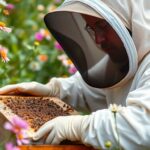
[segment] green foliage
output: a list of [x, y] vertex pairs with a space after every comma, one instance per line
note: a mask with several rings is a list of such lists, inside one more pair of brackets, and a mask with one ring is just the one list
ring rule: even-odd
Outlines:
[[[39, 0], [7, 0], [7, 4], [8, 3], [14, 4], [15, 8], [11, 10], [7, 10], [5, 7], [1, 7], [0, 21], [6, 23], [6, 26], [12, 28], [12, 33], [7, 33], [0, 30], [0, 44], [4, 46], [8, 49], [8, 58], [11, 60], [5, 63], [0, 60], [0, 86], [22, 82], [31, 81], [35, 81], [43, 83], [47, 83], [49, 79], [54, 76], [69, 76], [67, 68], [63, 66], [61, 62], [56, 58], [64, 52], [62, 51], [58, 51], [54, 45], [55, 40], [52, 36], [50, 40], [45, 38], [41, 41], [39, 41], [39, 45], [36, 47], [35, 40], [35, 34], [42, 29], [47, 29], [45, 25], [42, 17], [46, 14], [55, 6], [57, 7], [60, 3], [55, 0], [43, 0], [45, 1]], [[42, 62], [38, 59], [41, 54], [47, 56], [48, 56], [48, 60]]]

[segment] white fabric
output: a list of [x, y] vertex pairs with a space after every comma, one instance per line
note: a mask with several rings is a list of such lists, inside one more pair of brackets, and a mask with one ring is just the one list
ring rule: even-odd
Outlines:
[[[132, 37], [135, 44], [136, 48], [138, 52], [138, 60], [141, 61], [146, 54], [150, 51], [150, 42], [148, 42], [150, 37], [149, 33], [150, 29], [150, 2], [147, 0], [122, 0], [115, 0], [115, 2], [110, 0], [102, 0], [103, 2], [111, 8], [119, 17], [122, 21], [132, 32]], [[98, 1], [102, 1], [101, 0], [98, 0]]]
[[[135, 44], [137, 50], [139, 63], [139, 67], [134, 77], [129, 80], [124, 84], [114, 88], [101, 90], [102, 89], [95, 89], [86, 85], [83, 81], [78, 73], [70, 78], [66, 79], [59, 78], [58, 80], [62, 83], [60, 94], [61, 98], [65, 100], [71, 104], [75, 107], [85, 108], [92, 111], [98, 109], [90, 115], [89, 114], [88, 120], [81, 127], [83, 132], [81, 133], [82, 143], [89, 144], [97, 148], [101, 147], [104, 148], [105, 141], [110, 140], [115, 146], [117, 142], [116, 132], [114, 129], [114, 123], [112, 114], [109, 109], [105, 109], [97, 110], [101, 107], [101, 103], [105, 108], [105, 104], [109, 104], [114, 103], [123, 105], [122, 110], [117, 113], [117, 124], [120, 137], [120, 142], [122, 147], [126, 150], [143, 150], [150, 149], [150, 141], [149, 143], [150, 135], [150, 83], [150, 55], [148, 55], [150, 48], [150, 44], [149, 40], [150, 36], [150, 2], [147, 0], [136, 0], [138, 1], [130, 0], [118, 0], [114, 1], [110, 0], [101, 0], [113, 10], [121, 20], [127, 28], [128, 27], [132, 32], [132, 37]], [[95, 0], [98, 2], [99, 0]]]
[[119, 132], [121, 145], [125, 150], [145, 150], [150, 148], [150, 141], [149, 143], [150, 135], [150, 112], [149, 114], [150, 106], [150, 55], [148, 55], [143, 61], [138, 70], [134, 78], [129, 81], [121, 87], [117, 87], [112, 89], [99, 90], [85, 85], [85, 83], [80, 78], [78, 73], [72, 77], [67, 79], [59, 78], [58, 80], [62, 83], [60, 95], [62, 99], [66, 100], [66, 102], [71, 104], [75, 107], [83, 108], [87, 108], [92, 111], [98, 109], [96, 110], [98, 111], [92, 113], [89, 117], [85, 124], [82, 124], [82, 129], [84, 134], [80, 135], [84, 144], [92, 145], [96, 148], [102, 147], [103, 149], [106, 141], [108, 140], [112, 141], [113, 145], [116, 145], [117, 141], [116, 141], [113, 118], [111, 111], [108, 109], [104, 109], [98, 110], [102, 106], [101, 105], [105, 107], [104, 103], [110, 104], [115, 103], [119, 105], [120, 104], [124, 106], [122, 110], [117, 113], [117, 124]]
[[[97, 109], [106, 108], [107, 106], [105, 92], [103, 89], [99, 89], [93, 88], [87, 85], [82, 79], [79, 73], [77, 71], [77, 73], [69, 78], [58, 78], [56, 79], [60, 81], [58, 82], [61, 82], [60, 94], [60, 98], [64, 100], [67, 103], [71, 104], [76, 110], [85, 112], [89, 112], [97, 110]], [[92, 102], [89, 101], [93, 100], [92, 101]], [[72, 93], [73, 92], [75, 93]]]

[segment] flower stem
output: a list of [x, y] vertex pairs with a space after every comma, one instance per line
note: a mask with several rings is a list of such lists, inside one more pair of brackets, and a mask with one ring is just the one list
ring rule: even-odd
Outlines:
[[120, 137], [117, 125], [117, 119], [116, 112], [114, 112], [115, 123], [115, 127], [118, 139], [117, 143], [118, 141], [118, 150], [122, 150], [120, 143]]

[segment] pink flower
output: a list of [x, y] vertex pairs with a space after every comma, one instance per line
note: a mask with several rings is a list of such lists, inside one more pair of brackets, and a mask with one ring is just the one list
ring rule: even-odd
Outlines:
[[29, 126], [28, 126], [27, 122], [23, 120], [19, 117], [15, 116], [16, 117], [12, 118], [11, 124], [10, 122], [6, 122], [4, 125], [4, 128], [13, 132], [16, 134], [21, 132], [23, 130], [27, 130]]
[[66, 54], [61, 54], [63, 55], [59, 55], [57, 58], [58, 60], [63, 61], [69, 58], [67, 56]]
[[10, 142], [6, 144], [5, 147], [6, 150], [21, 150], [16, 146], [15, 146]]
[[12, 30], [11, 28], [6, 27], [5, 23], [4, 22], [0, 22], [0, 30], [2, 30], [2, 31], [10, 33]]
[[43, 34], [40, 33], [42, 32], [38, 32], [36, 33], [35, 34], [35, 39], [38, 41], [42, 41], [44, 38]]
[[0, 30], [4, 31], [5, 32], [9, 33], [13, 30], [11, 28], [5, 27], [0, 26]]
[[62, 63], [65, 67], [69, 67], [71, 65], [67, 62], [69, 62], [67, 58], [66, 60], [63, 60]]
[[58, 50], [62, 51], [63, 49], [60, 44], [56, 41], [54, 44], [55, 48]]
[[55, 0], [55, 3], [61, 3], [63, 1], [61, 0]]
[[51, 36], [50, 32], [46, 29], [40, 29], [40, 31], [39, 31], [43, 36], [45, 38], [48, 40], [51, 40]]
[[44, 29], [40, 29], [38, 33], [37, 31], [35, 34], [35, 40], [40, 41], [42, 41], [44, 39], [51, 40], [51, 36], [48, 30]]
[[64, 66], [68, 68], [68, 72], [71, 74], [74, 74], [77, 70], [73, 63], [72, 63], [71, 59], [68, 58], [66, 54], [61, 54], [63, 55], [60, 55], [57, 57], [59, 61], [60, 60]]
[[11, 123], [7, 122], [4, 124], [4, 128], [11, 131], [16, 134], [17, 142], [18, 145], [27, 144], [29, 143], [29, 140], [26, 138], [28, 138], [27, 131], [29, 127], [26, 121], [23, 120], [19, 117], [15, 116], [12, 120]]
[[77, 70], [75, 66], [71, 66], [68, 70], [69, 73], [72, 74], [76, 73]]
[[12, 10], [16, 7], [12, 4], [10, 3], [6, 5], [6, 9], [11, 10]]
[[27, 144], [29, 144], [29, 141], [28, 136], [25, 130], [22, 130], [22, 131], [16, 134], [17, 142], [18, 145]]

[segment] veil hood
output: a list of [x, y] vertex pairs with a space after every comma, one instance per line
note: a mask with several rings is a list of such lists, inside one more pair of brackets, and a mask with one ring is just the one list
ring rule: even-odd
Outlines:
[[[149, 36], [148, 31], [150, 31], [149, 20], [150, 22], [150, 15], [148, 15], [148, 10], [150, 4], [142, 0], [137, 0], [136, 4], [133, 0], [128, 0], [124, 1], [118, 0], [113, 1], [111, 0], [66, 0], [62, 5], [55, 10], [47, 14], [44, 19], [46, 25], [50, 31], [56, 39], [61, 45], [67, 54], [71, 59], [79, 71], [82, 77], [86, 83], [94, 87], [99, 88], [114, 87], [124, 83], [132, 77], [135, 73], [137, 71], [138, 63], [149, 52], [150, 48], [150, 43], [146, 42]], [[100, 18], [104, 18], [112, 27], [116, 32], [122, 41], [126, 50], [128, 57], [129, 64], [127, 73], [121, 76], [118, 73], [113, 63], [109, 59], [104, 52], [98, 50], [96, 46], [85, 31], [84, 29], [85, 23], [80, 14], [84, 14]], [[132, 31], [132, 39], [129, 33], [126, 28]]]
[[110, 0], [102, 0], [105, 4], [113, 10], [125, 25], [126, 27], [132, 31], [132, 38], [136, 47], [136, 48], [138, 55], [138, 62], [139, 62], [149, 53], [150, 49], [150, 41], [149, 43], [150, 35], [150, 2], [146, 0], [135, 0], [137, 1], [131, 0], [123, 0], [125, 1], [119, 0], [112, 1]]

